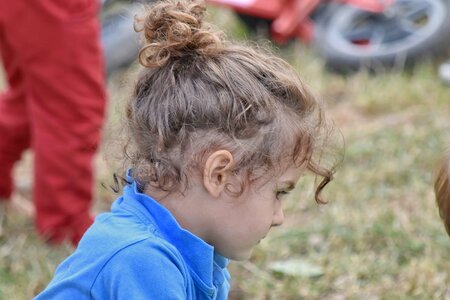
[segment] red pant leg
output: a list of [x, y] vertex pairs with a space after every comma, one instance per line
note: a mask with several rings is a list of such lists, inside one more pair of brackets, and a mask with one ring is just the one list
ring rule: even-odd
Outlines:
[[23, 67], [19, 58], [14, 56], [14, 51], [8, 41], [3, 31], [2, 23], [0, 17], [0, 52], [6, 74], [8, 87], [0, 95], [0, 191], [0, 199], [8, 199], [12, 192], [13, 187], [12, 176], [12, 170], [15, 162], [19, 160], [24, 149], [28, 148], [30, 141], [26, 88], [23, 76]]
[[30, 94], [29, 108], [32, 144], [35, 154], [35, 166], [33, 199], [36, 206], [36, 224], [39, 232], [57, 243], [68, 237], [76, 244], [84, 232], [90, 225], [92, 220], [89, 214], [93, 190], [93, 178], [92, 161], [99, 142], [105, 107], [104, 78], [103, 64], [100, 47], [99, 24], [97, 18], [97, 0], [47, 0], [33, 1], [15, 0], [22, 3], [17, 5], [21, 19], [20, 26], [17, 26], [17, 19], [11, 18], [10, 28], [16, 42], [16, 49], [26, 65], [26, 77]]

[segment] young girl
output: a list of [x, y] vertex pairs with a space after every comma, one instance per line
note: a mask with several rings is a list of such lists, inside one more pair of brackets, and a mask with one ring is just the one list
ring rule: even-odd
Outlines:
[[437, 175], [434, 186], [436, 199], [439, 210], [440, 215], [444, 223], [445, 229], [450, 237], [450, 151], [444, 157], [441, 162]]
[[123, 195], [113, 204], [111, 212], [99, 215], [80, 243], [76, 251], [59, 266], [52, 282], [36, 299], [226, 299], [229, 289], [228, 259], [243, 260], [250, 256], [252, 248], [264, 238], [272, 227], [283, 224], [282, 200], [294, 187], [300, 176], [308, 170], [324, 178], [316, 189], [316, 201], [321, 201], [320, 192], [331, 179], [333, 171], [319, 164], [318, 160], [328, 136], [321, 106], [289, 65], [279, 59], [247, 47], [231, 44], [202, 21], [205, 7], [197, 2], [177, 1], [164, 1], [150, 8], [144, 18], [137, 20], [137, 29], [143, 31], [146, 42], [139, 57], [144, 69], [138, 79], [133, 96], [126, 109], [126, 124], [129, 137], [127, 152], [131, 165]]

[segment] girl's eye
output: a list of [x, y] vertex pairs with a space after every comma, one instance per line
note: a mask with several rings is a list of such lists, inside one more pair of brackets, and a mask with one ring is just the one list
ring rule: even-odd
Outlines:
[[287, 191], [278, 191], [276, 194], [276, 198], [279, 199], [283, 198], [290, 193]]

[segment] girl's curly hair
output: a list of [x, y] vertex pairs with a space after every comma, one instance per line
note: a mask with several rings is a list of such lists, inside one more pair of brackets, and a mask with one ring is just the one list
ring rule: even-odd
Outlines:
[[292, 163], [303, 164], [309, 170], [323, 178], [316, 188], [316, 201], [321, 202], [320, 192], [333, 177], [334, 167], [323, 166], [323, 154], [328, 144], [331, 133], [324, 117], [322, 106], [290, 66], [266, 50], [228, 42], [222, 32], [215, 30], [204, 21], [205, 5], [197, 1], [171, 0], [161, 2], [147, 8], [142, 16], [136, 18], [135, 29], [143, 33], [144, 45], [139, 54], [139, 61], [145, 68], [141, 71], [132, 96], [126, 107], [126, 125], [128, 140], [125, 150], [133, 171], [134, 179], [144, 186], [148, 184], [165, 191], [179, 190], [189, 185], [189, 177], [202, 166], [207, 155], [218, 149], [228, 149], [235, 158], [235, 174], [245, 174], [246, 181], [251, 182], [263, 173], [278, 169], [282, 160], [290, 159]]

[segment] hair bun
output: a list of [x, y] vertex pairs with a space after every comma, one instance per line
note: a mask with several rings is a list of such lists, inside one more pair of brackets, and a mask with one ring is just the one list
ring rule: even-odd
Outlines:
[[135, 30], [139, 32], [143, 32], [144, 40], [144, 45], [139, 54], [139, 60], [142, 65], [146, 67], [159, 67], [165, 65], [170, 59], [179, 58], [189, 53], [195, 52], [205, 55], [212, 55], [220, 52], [222, 41], [220, 34], [211, 30], [208, 24], [203, 23], [203, 18], [205, 14], [206, 8], [204, 4], [197, 1], [179, 0], [170, 0], [161, 2], [146, 9], [146, 14], [142, 17], [136, 17], [135, 24]]

